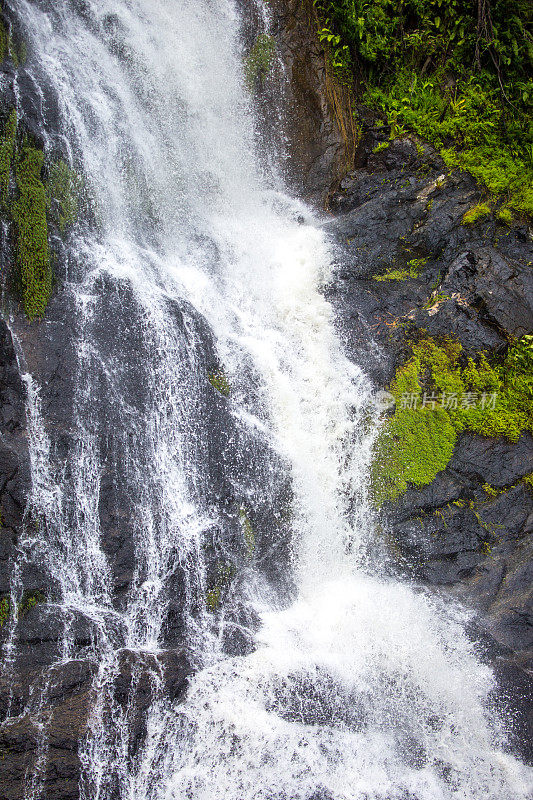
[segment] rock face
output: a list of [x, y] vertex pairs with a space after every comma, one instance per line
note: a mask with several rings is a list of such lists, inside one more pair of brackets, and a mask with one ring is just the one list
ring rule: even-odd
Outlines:
[[298, 192], [320, 204], [324, 201], [330, 189], [354, 164], [357, 144], [357, 127], [353, 113], [353, 97], [351, 88], [339, 84], [325, 62], [323, 49], [318, 40], [316, 33], [318, 23], [312, 0], [272, 0], [272, 30], [283, 65], [284, 114], [288, 116], [289, 122], [285, 129], [288, 142], [289, 162], [289, 176], [294, 182]]
[[[530, 230], [522, 223], [507, 229], [490, 215], [473, 227], [462, 224], [463, 213], [480, 199], [479, 189], [466, 174], [446, 175], [440, 160], [426, 144], [410, 139], [395, 141], [377, 156], [373, 151], [383, 129], [372, 129], [371, 121], [366, 127], [367, 164], [346, 176], [330, 201], [334, 216], [325, 223], [336, 245], [337, 265], [328, 293], [337, 313], [338, 325], [348, 355], [366, 368], [378, 387], [385, 387], [408, 356], [410, 336], [452, 337], [461, 343], [466, 357], [484, 352], [495, 359], [505, 354], [509, 341], [533, 333], [533, 249]], [[460, 435], [449, 464], [427, 487], [409, 489], [396, 502], [383, 508], [382, 515], [393, 561], [409, 578], [447, 592], [478, 611], [475, 638], [488, 636], [490, 659], [514, 705], [523, 755], [531, 760], [532, 751], [523, 745], [532, 739], [533, 719], [527, 697], [531, 697], [533, 661], [533, 491], [523, 479], [533, 471], [533, 438], [527, 432], [514, 444], [502, 438], [491, 439], [464, 433]], [[403, 280], [375, 280], [391, 270], [405, 270]], [[421, 268], [418, 275], [408, 275], [414, 259]]]

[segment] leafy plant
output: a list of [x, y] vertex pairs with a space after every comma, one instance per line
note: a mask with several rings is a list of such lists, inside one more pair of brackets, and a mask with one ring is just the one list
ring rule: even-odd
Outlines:
[[531, 122], [533, 106], [533, 5], [525, 0], [489, 0], [479, 4], [473, 0], [402, 0], [314, 0], [319, 22], [319, 35], [344, 70], [356, 71], [358, 79], [365, 86], [364, 99], [387, 119], [393, 138], [412, 130], [439, 148], [449, 167], [467, 170], [495, 196], [503, 196], [511, 210], [526, 215], [533, 215], [533, 126]]

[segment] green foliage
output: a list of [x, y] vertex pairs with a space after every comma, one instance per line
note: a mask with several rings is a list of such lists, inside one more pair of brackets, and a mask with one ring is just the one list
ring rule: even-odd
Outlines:
[[254, 91], [258, 82], [262, 82], [269, 73], [275, 53], [275, 44], [273, 38], [264, 32], [258, 36], [247, 57], [246, 57], [244, 66], [246, 86], [250, 92]]
[[533, 492], [533, 473], [531, 473], [523, 477], [523, 481], [528, 489], [532, 492]]
[[533, 142], [533, 127], [521, 114], [511, 117], [496, 88], [482, 85], [478, 78], [470, 76], [456, 81], [453, 91], [445, 89], [446, 77], [442, 71], [424, 80], [407, 68], [401, 68], [395, 75], [378, 86], [368, 86], [365, 100], [386, 115], [390, 124], [396, 124], [399, 119], [411, 130], [422, 136], [438, 148], [449, 169], [462, 169], [469, 172], [484, 185], [493, 196], [506, 196], [508, 206], [523, 214], [533, 214], [533, 160], [530, 153]]
[[514, 220], [514, 216], [511, 209], [505, 206], [501, 208], [497, 213], [497, 217], [499, 221], [506, 225], [511, 226]]
[[12, 162], [16, 143], [17, 121], [17, 112], [15, 108], [11, 111], [6, 123], [3, 134], [0, 140], [0, 202], [3, 209], [7, 209], [9, 196], [9, 186]]
[[494, 195], [504, 195], [510, 207], [521, 214], [533, 214], [533, 80], [531, 76], [533, 61], [533, 4], [525, 0], [494, 0], [481, 4], [471, 0], [403, 0], [315, 0], [320, 22], [327, 20], [328, 35], [334, 37], [336, 57], [342, 61], [344, 69], [355, 70], [366, 87], [365, 100], [383, 114], [396, 137], [410, 129], [428, 140], [440, 150], [449, 167], [467, 170]]
[[[25, 592], [20, 602], [17, 607], [18, 616], [21, 617], [25, 615], [40, 602], [44, 602], [46, 599], [45, 595], [39, 591], [33, 592]], [[2, 627], [12, 614], [12, 606], [10, 598], [4, 597], [0, 602], [0, 627]]]
[[398, 370], [390, 388], [396, 402], [394, 414], [385, 423], [376, 443], [373, 471], [373, 494], [378, 508], [385, 502], [394, 500], [405, 491], [409, 484], [421, 486], [431, 482], [450, 460], [458, 433], [465, 430], [488, 437], [504, 436], [514, 442], [525, 429], [533, 432], [533, 336], [526, 336], [511, 345], [503, 362], [491, 365], [483, 353], [475, 360], [469, 357], [465, 362], [460, 343], [449, 340], [439, 343], [427, 337], [413, 346], [411, 358]]
[[469, 209], [463, 216], [462, 220], [463, 224], [471, 225], [484, 218], [490, 214], [490, 207], [487, 203], [482, 203], [474, 206]]
[[5, 25], [0, 17], [0, 64], [4, 61], [8, 51], [8, 34], [6, 30]]
[[211, 384], [218, 392], [224, 396], [229, 397], [231, 390], [231, 388], [226, 376], [222, 371], [217, 371], [219, 372], [209, 373], [208, 379]]
[[52, 290], [52, 275], [48, 242], [48, 232], [46, 214], [47, 203], [45, 188], [41, 180], [44, 156], [42, 151], [27, 145], [22, 149], [16, 168], [16, 179], [18, 190], [18, 198], [12, 203], [12, 214], [16, 229], [16, 248], [21, 290], [25, 311], [30, 319], [43, 316]]
[[221, 596], [221, 590], [218, 586], [214, 588], [207, 591], [206, 596], [206, 606], [209, 611], [213, 613], [217, 610], [220, 604]]
[[372, 153], [376, 154], [385, 150], [389, 148], [390, 146], [390, 141], [383, 141], [385, 142], [381, 142], [373, 149]]
[[76, 221], [78, 215], [81, 195], [83, 188], [83, 181], [76, 171], [70, 168], [65, 161], [61, 160], [54, 163], [50, 168], [47, 186], [47, 203], [62, 233]]

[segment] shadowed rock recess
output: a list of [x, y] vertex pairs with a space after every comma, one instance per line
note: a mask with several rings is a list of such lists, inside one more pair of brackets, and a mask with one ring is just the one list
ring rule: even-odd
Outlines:
[[[51, 453], [64, 467], [63, 484], [73, 487], [77, 476], [69, 473], [75, 455], [81, 459], [77, 437], [80, 413], [93, 436], [102, 466], [97, 513], [108, 570], [110, 607], [119, 612], [142, 583], [135, 557], [137, 498], [123, 471], [133, 453], [140, 472], [152, 469], [141, 432], [127, 425], [115, 404], [107, 373], [112, 365], [130, 416], [149, 403], [146, 364], [151, 354], [144, 311], [127, 281], [110, 283], [103, 272], [90, 286], [93, 314], [80, 317], [79, 297], [71, 290], [84, 273], [69, 246], [71, 232], [97, 228], [99, 216], [86, 192], [76, 217], [65, 223], [65, 194], [50, 195], [46, 214], [54, 277], [51, 298], [42, 320], [29, 320], [24, 313], [24, 279], [17, 264], [17, 230], [9, 205], [17, 191], [14, 171], [7, 178], [11, 195], [1, 212], [2, 317], [0, 321], [0, 617], [3, 665], [0, 681], [0, 800], [77, 800], [80, 796], [81, 754], [97, 692], [102, 628], [85, 609], [64, 610], [58, 602], [60, 589], [32, 537], [48, 525], [35, 501], [29, 446], [37, 434], [28, 414], [33, 379], [41, 388], [39, 406]], [[471, 225], [463, 224], [463, 214], [482, 200], [481, 190], [467, 173], [448, 172], [439, 156], [426, 142], [407, 135], [376, 151], [390, 131], [354, 100], [355, 88], [336, 83], [318, 40], [312, 2], [270, 0], [269, 29], [282, 64], [287, 174], [297, 192], [317, 207], [334, 252], [334, 268], [324, 291], [334, 310], [336, 327], [348, 358], [365, 369], [377, 390], [388, 388], [419, 342], [459, 342], [461, 370], [484, 353], [491, 364], [502, 364], [511, 345], [533, 333], [533, 243], [528, 220], [507, 227], [490, 214]], [[245, 425], [232, 413], [213, 335], [205, 319], [192, 307], [169, 300], [166, 312], [173, 321], [176, 340], [189, 359], [182, 370], [198, 422], [187, 443], [205, 465], [201, 495], [209, 516], [204, 547], [204, 597], [192, 597], [179, 556], [169, 560], [171, 596], [162, 625], [162, 649], [158, 657], [132, 649], [118, 617], [105, 623], [110, 647], [115, 649], [113, 680], [99, 696], [101, 720], [122, 718], [129, 732], [121, 747], [133, 761], [147, 737], [146, 711], [151, 704], [182, 699], [195, 667], [185, 637], [182, 607], [189, 602], [193, 619], [202, 601], [214, 616], [222, 599], [231, 625], [225, 627], [224, 652], [234, 657], [250, 652], [257, 620], [241, 597], [241, 579], [252, 563], [265, 582], [290, 591], [291, 490], [287, 467], [258, 430]], [[426, 485], [409, 485], [397, 498], [380, 502], [378, 533], [386, 548], [389, 572], [458, 600], [476, 611], [471, 628], [482, 657], [496, 669], [504, 700], [514, 719], [517, 752], [532, 759], [533, 720], [530, 702], [533, 660], [533, 437], [526, 429], [513, 441], [504, 436], [486, 437], [466, 429], [458, 432], [448, 464]], [[57, 163], [77, 164], [77, 143], [67, 140], [56, 97], [30, 47], [20, 56], [7, 55], [1, 64], [0, 115], [4, 130], [13, 107], [17, 107], [17, 151], [29, 146], [44, 153], [43, 184], [48, 186]], [[88, 328], [107, 361], [95, 363], [103, 393], [89, 410], [78, 385], [81, 343]], [[25, 38], [14, 1], [2, 4], [2, 30], [19, 49]], [[62, 524], [82, 527], [89, 518], [66, 497], [61, 503]], [[259, 21], [256, 3], [241, 1], [248, 27], [244, 34], [252, 44]], [[272, 85], [258, 76], [257, 100], [272, 95]], [[73, 3], [81, 19], [90, 18], [89, 3]], [[122, 797], [116, 784], [108, 796]]]

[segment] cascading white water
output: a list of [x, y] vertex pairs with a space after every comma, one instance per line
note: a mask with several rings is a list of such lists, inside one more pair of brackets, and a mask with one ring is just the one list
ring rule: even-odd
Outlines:
[[[156, 702], [149, 711], [147, 739], [135, 762], [129, 763], [121, 734], [109, 735], [97, 704], [85, 750], [84, 800], [107, 800], [109, 772], [117, 772], [120, 797], [131, 800], [446, 800], [526, 800], [530, 773], [505, 752], [502, 724], [485, 709], [494, 680], [463, 632], [462, 614], [400, 583], [370, 576], [363, 552], [373, 529], [366, 491], [373, 433], [365, 433], [372, 392], [363, 374], [344, 357], [334, 331], [331, 308], [320, 292], [331, 265], [328, 241], [310, 212], [286, 194], [276, 174], [263, 175], [256, 152], [251, 102], [244, 86], [237, 11], [231, 0], [95, 0], [83, 4], [59, 0], [50, 8], [24, 0], [16, 4], [36, 56], [60, 96], [67, 133], [79, 143], [83, 167], [94, 193], [102, 232], [99, 242], [78, 241], [78, 260], [86, 265], [85, 279], [73, 286], [80, 330], [75, 447], [67, 467], [50, 453], [37, 402], [32, 402], [33, 510], [45, 520], [41, 538], [33, 544], [61, 588], [63, 604], [90, 616], [99, 627], [100, 688], [115, 669], [117, 625], [125, 631], [121, 646], [158, 653], [172, 567], [177, 560], [188, 575], [184, 596], [185, 634], [200, 666], [184, 703]], [[252, 655], [224, 659], [209, 614], [186, 613], [206, 594], [201, 538], [212, 522], [201, 495], [202, 445], [195, 439], [194, 392], [188, 382], [197, 379], [194, 322], [184, 313], [188, 337], [183, 337], [170, 317], [169, 302], [186, 300], [208, 320], [233, 391], [232, 407], [236, 420], [260, 428], [291, 465], [294, 495], [292, 518], [297, 599], [288, 607], [275, 607], [250, 585], [249, 596], [263, 620]], [[103, 458], [91, 411], [102, 402], [115, 408], [126, 488], [136, 497], [136, 572], [126, 608], [117, 613], [109, 593], [109, 565], [100, 545], [98, 506]], [[107, 350], [101, 346], [99, 328], [103, 295], [128, 285], [141, 326], [144, 401], [141, 409], [128, 401], [120, 348], [127, 338]], [[252, 384], [257, 397], [250, 413], [247, 397]], [[128, 724], [117, 712], [115, 726]]]

